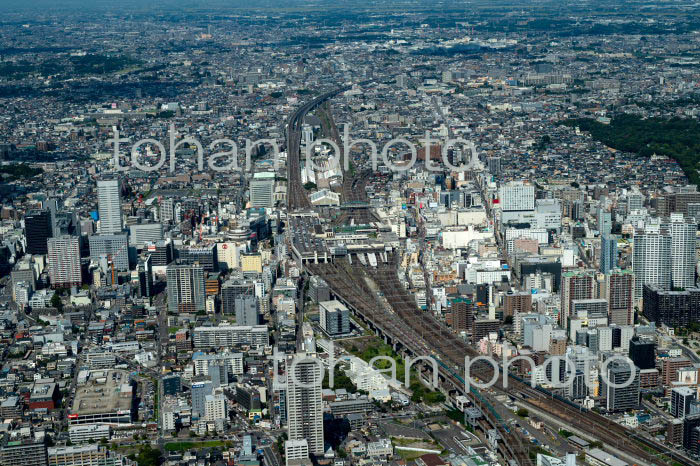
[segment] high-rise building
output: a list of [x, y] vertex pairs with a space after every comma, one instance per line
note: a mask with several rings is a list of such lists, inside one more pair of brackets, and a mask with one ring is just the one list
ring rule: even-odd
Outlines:
[[255, 296], [245, 295], [235, 297], [235, 306], [236, 324], [248, 326], [258, 325], [259, 321], [259, 301]]
[[80, 286], [82, 282], [79, 239], [74, 236], [66, 236], [68, 235], [48, 239], [48, 259], [49, 275], [52, 287], [57, 288], [63, 287]]
[[647, 284], [656, 286], [663, 290], [669, 290], [671, 286], [671, 236], [663, 232], [647, 232], [643, 233], [635, 234], [633, 241], [633, 254], [632, 263], [635, 276], [635, 299], [642, 297], [643, 287]]
[[625, 325], [632, 325], [634, 322], [634, 274], [629, 270], [623, 270], [615, 269], [606, 274], [606, 294], [609, 305], [609, 321], [612, 324]]
[[138, 279], [139, 291], [139, 295], [142, 297], [148, 297], [153, 296], [154, 292], [152, 265], [151, 255], [149, 255], [144, 258], [140, 259], [137, 265], [136, 271]]
[[175, 221], [175, 203], [173, 198], [163, 198], [159, 205], [160, 215], [159, 220], [163, 223], [171, 223]]
[[0, 464], [4, 466], [6, 465], [19, 466], [48, 466], [47, 448], [44, 442], [21, 441], [16, 441], [8, 442], [0, 448]]
[[696, 400], [697, 396], [696, 390], [690, 387], [676, 387], [671, 390], [671, 413], [673, 417], [682, 419], [683, 418], [690, 413], [690, 406], [692, 401]]
[[[639, 373], [636, 368], [627, 364], [618, 361], [614, 361], [608, 365], [607, 372], [607, 377], [602, 379], [601, 384], [601, 394], [606, 398], [606, 409], [611, 412], [621, 411], [625, 411], [633, 409], [638, 409], [640, 397], [640, 382]], [[621, 388], [612, 386], [611, 384], [620, 385], [626, 384], [632, 378], [631, 383], [626, 386]]]
[[686, 221], [682, 214], [671, 214], [670, 230], [671, 234], [671, 255], [672, 273], [671, 280], [673, 288], [686, 288], [695, 286], [696, 248], [696, 242], [697, 224], [694, 220]]
[[635, 189], [630, 192], [627, 197], [627, 211], [630, 212], [634, 210], [639, 210], [643, 208], [644, 202], [644, 197], [642, 193]]
[[687, 450], [691, 451], [696, 454], [700, 448], [700, 413], [696, 414], [688, 414], [683, 420], [683, 447]]
[[201, 381], [193, 382], [191, 388], [191, 397], [192, 415], [195, 417], [203, 417], [206, 412], [206, 397], [213, 393], [213, 385], [211, 381], [207, 380], [208, 381]]
[[629, 357], [640, 370], [654, 369], [656, 367], [655, 344], [653, 341], [648, 340], [637, 337], [633, 337], [630, 342], [629, 351]]
[[27, 213], [24, 218], [25, 226], [25, 234], [27, 246], [26, 252], [29, 254], [47, 254], [48, 250], [47, 241], [52, 235], [52, 227], [51, 212], [48, 210], [32, 210]]
[[579, 300], [593, 299], [595, 287], [595, 274], [591, 271], [571, 271], [562, 274], [560, 296], [561, 294], [561, 311], [559, 317], [559, 323], [563, 328], [568, 328], [568, 320], [571, 314], [572, 306], [572, 301]]
[[601, 273], [607, 274], [608, 273], [617, 266], [617, 237], [607, 234], [601, 236], [601, 252], [599, 269]]
[[687, 288], [683, 291], [675, 291], [661, 290], [659, 287], [651, 285], [645, 285], [643, 289], [643, 313], [649, 320], [658, 324], [665, 324], [671, 327], [682, 327], [686, 326], [691, 322], [697, 322], [700, 318], [700, 289], [693, 287]]
[[499, 188], [499, 200], [502, 211], [532, 211], [535, 207], [535, 194], [534, 185], [522, 182], [511, 182], [503, 185]]
[[597, 215], [598, 229], [601, 237], [605, 236], [610, 234], [612, 230], [612, 213], [602, 208], [598, 208]]
[[163, 239], [163, 225], [160, 223], [147, 223], [143, 224], [129, 225], [129, 244], [141, 250], [147, 243], [154, 243]]
[[503, 296], [504, 316], [514, 316], [517, 314], [525, 314], [531, 312], [532, 304], [532, 293], [528, 291], [522, 291], [518, 292], [514, 291], [510, 291]]
[[234, 315], [236, 311], [235, 303], [237, 298], [245, 296], [254, 297], [254, 284], [252, 280], [247, 280], [240, 278], [231, 277], [225, 282], [223, 284], [221, 288], [222, 310], [223, 314], [229, 314]]
[[120, 186], [120, 181], [114, 178], [110, 180], [99, 180], [97, 183], [98, 205], [98, 210], [100, 221], [100, 234], [114, 234], [121, 233], [122, 229], [121, 201]]
[[102, 234], [98, 235], [93, 235], [89, 237], [89, 247], [91, 259], [95, 260], [99, 260], [102, 256], [106, 256], [114, 265], [117, 271], [123, 272], [129, 270], [129, 261], [128, 242], [126, 234]]
[[471, 299], [463, 298], [458, 298], [452, 301], [452, 316], [453, 328], [457, 331], [471, 331], [474, 319], [474, 305]]
[[294, 362], [290, 366], [287, 377], [287, 388], [288, 432], [289, 440], [307, 440], [309, 447], [309, 453], [315, 455], [322, 455], [324, 451], [322, 387], [323, 371], [321, 361], [315, 361], [307, 357], [305, 353], [298, 353]]
[[171, 312], [194, 312], [205, 311], [206, 303], [204, 271], [199, 265], [170, 264], [167, 268], [166, 274], [167, 278], [168, 310]]
[[206, 421], [213, 422], [227, 419], [226, 397], [222, 394], [218, 393], [219, 394], [205, 395], [205, 415], [204, 417]]
[[251, 207], [274, 207], [274, 187], [275, 177], [274, 173], [268, 172], [257, 172], [250, 182], [250, 203]]
[[348, 308], [339, 301], [335, 300], [319, 302], [320, 326], [328, 335], [340, 335], [350, 333], [349, 312]]

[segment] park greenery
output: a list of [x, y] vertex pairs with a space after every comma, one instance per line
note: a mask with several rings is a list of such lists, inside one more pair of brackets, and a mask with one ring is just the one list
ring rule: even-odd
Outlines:
[[583, 131], [589, 132], [594, 139], [614, 149], [622, 151], [636, 153], [645, 158], [655, 154], [666, 156], [675, 160], [680, 166], [691, 183], [700, 186], [700, 176], [697, 171], [700, 166], [700, 123], [695, 120], [675, 117], [671, 118], [652, 118], [644, 119], [635, 115], [623, 114], [613, 118], [608, 125], [589, 118], [582, 118], [565, 120], [563, 124], [570, 127], [577, 127]]

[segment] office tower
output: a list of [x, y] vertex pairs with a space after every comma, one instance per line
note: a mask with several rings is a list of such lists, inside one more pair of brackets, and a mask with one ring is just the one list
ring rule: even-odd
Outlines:
[[653, 369], [656, 367], [655, 344], [653, 341], [648, 340], [637, 337], [633, 337], [630, 342], [629, 351], [629, 357], [640, 370]]
[[314, 302], [330, 301], [330, 288], [327, 282], [321, 278], [315, 275], [312, 275], [309, 281], [309, 288], [308, 295]]
[[25, 234], [27, 246], [26, 252], [29, 254], [47, 254], [47, 241], [52, 235], [52, 226], [51, 213], [47, 210], [32, 210], [27, 213], [24, 219], [25, 225]]
[[690, 387], [676, 387], [671, 390], [671, 414], [673, 417], [682, 419], [690, 413], [690, 408], [691, 402], [697, 399], [696, 390]]
[[608, 273], [617, 266], [617, 237], [606, 234], [605, 233], [601, 238], [601, 250], [600, 265], [599, 269], [601, 273], [607, 274]]
[[635, 299], [642, 297], [643, 290], [643, 286], [648, 284], [656, 286], [663, 290], [669, 290], [671, 286], [671, 236], [663, 232], [657, 233], [653, 232], [636, 234], [633, 239], [633, 253], [632, 264], [635, 277], [634, 281], [635, 289]]
[[160, 223], [147, 223], [145, 224], [137, 224], [129, 226], [129, 244], [140, 250], [148, 243], [154, 243], [163, 239], [163, 225]]
[[120, 185], [119, 180], [114, 179], [112, 180], [99, 180], [97, 183], [98, 205], [98, 210], [100, 222], [100, 234], [116, 234], [122, 232], [121, 198], [120, 191]]
[[321, 329], [331, 336], [336, 335], [346, 334], [350, 333], [349, 314], [348, 308], [339, 301], [336, 300], [319, 302], [320, 325]]
[[674, 291], [662, 290], [655, 286], [649, 285], [645, 285], [643, 289], [643, 313], [650, 321], [659, 324], [665, 324], [671, 327], [685, 327], [691, 322], [697, 322], [700, 318], [700, 289], [693, 287], [687, 288], [683, 291]]
[[140, 297], [153, 297], [154, 291], [152, 263], [151, 256], [149, 255], [139, 260], [136, 270], [138, 279], [139, 293]]
[[268, 172], [257, 172], [250, 182], [250, 207], [274, 207], [274, 185], [275, 177], [274, 173]]
[[225, 282], [223, 284], [221, 288], [222, 310], [223, 314], [228, 314], [235, 315], [236, 309], [235, 304], [236, 298], [246, 296], [254, 297], [254, 284], [252, 280], [231, 277]]
[[499, 189], [499, 201], [502, 211], [530, 211], [535, 209], [535, 196], [534, 185], [522, 182], [512, 182], [502, 185]]
[[671, 214], [670, 230], [671, 234], [671, 255], [672, 273], [671, 280], [673, 288], [686, 288], [695, 286], [696, 247], [697, 222], [693, 221], [686, 221], [681, 214]]
[[[614, 361], [607, 366], [607, 378], [601, 378], [601, 393], [606, 399], [606, 409], [611, 412], [621, 411], [625, 411], [633, 409], [638, 409], [640, 397], [640, 382], [639, 373], [635, 367], [631, 367], [626, 363], [618, 361]], [[631, 377], [633, 382], [623, 388], [615, 388], [611, 384], [621, 385], [626, 383]]]
[[164, 267], [170, 264], [174, 259], [174, 250], [172, 241], [169, 239], [146, 245], [145, 249], [152, 259], [152, 267]]
[[63, 287], [80, 286], [82, 282], [79, 239], [73, 236], [61, 236], [56, 238], [50, 238], [48, 241], [48, 259], [49, 275], [52, 287], [57, 288]]
[[606, 295], [609, 305], [609, 321], [611, 324], [624, 325], [632, 325], [634, 322], [634, 274], [629, 270], [623, 270], [615, 269], [606, 275]]
[[253, 296], [247, 296], [243, 295], [235, 298], [235, 305], [236, 325], [258, 325], [259, 321], [259, 302], [257, 298]]
[[293, 363], [289, 365], [287, 380], [288, 440], [298, 440], [307, 439], [309, 446], [309, 452], [314, 455], [322, 455], [324, 450], [322, 387], [323, 371], [321, 361], [315, 361], [307, 357], [305, 353], [297, 354]]
[[194, 312], [205, 311], [205, 289], [204, 270], [200, 266], [194, 265], [170, 264], [167, 268], [166, 274], [167, 280], [168, 308], [169, 312]]
[[0, 448], [0, 464], [4, 466], [48, 466], [48, 461], [47, 448], [44, 442], [26, 441], [20, 440], [8, 442]]
[[568, 328], [568, 320], [571, 314], [572, 301], [579, 300], [594, 299], [595, 277], [593, 271], [571, 271], [562, 274], [561, 283], [561, 311], [559, 317], [559, 323], [563, 328]]
[[612, 213], [602, 208], [597, 208], [597, 224], [600, 236], [610, 235], [612, 228]]
[[206, 411], [206, 396], [211, 395], [213, 391], [213, 387], [212, 382], [207, 380], [208, 381], [203, 381], [193, 382], [191, 388], [191, 397], [192, 415], [199, 418], [204, 416]]
[[93, 235], [89, 237], [89, 243], [90, 257], [94, 260], [99, 260], [102, 256], [106, 256], [114, 265], [117, 271], [123, 272], [129, 270], [129, 263], [128, 242], [126, 234], [102, 234], [98, 235]]
[[463, 298], [458, 298], [452, 301], [452, 316], [453, 328], [458, 332], [471, 330], [474, 318], [474, 305], [471, 299]]
[[218, 264], [216, 248], [216, 244], [210, 244], [210, 245], [198, 247], [185, 247], [177, 249], [177, 257], [180, 264], [187, 265], [199, 264], [205, 271], [213, 272], [218, 270]]

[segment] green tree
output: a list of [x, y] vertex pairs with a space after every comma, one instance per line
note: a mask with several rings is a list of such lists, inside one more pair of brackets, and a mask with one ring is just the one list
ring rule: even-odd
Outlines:
[[52, 307], [56, 308], [59, 312], [63, 310], [63, 304], [61, 299], [58, 293], [54, 293], [50, 301]]

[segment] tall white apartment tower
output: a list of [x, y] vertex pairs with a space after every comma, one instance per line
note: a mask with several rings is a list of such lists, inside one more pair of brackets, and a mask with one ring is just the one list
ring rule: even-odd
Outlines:
[[319, 361], [315, 361], [304, 353], [295, 354], [295, 364], [288, 364], [287, 385], [287, 398], [288, 432], [289, 440], [301, 440], [306, 439], [308, 443], [309, 453], [313, 455], [322, 455], [324, 451], [324, 440], [322, 390], [323, 369]]
[[52, 287], [56, 288], [76, 286], [80, 286], [82, 282], [79, 241], [78, 237], [66, 235], [57, 237], [49, 238], [47, 243], [48, 253], [48, 263], [49, 275]]
[[673, 288], [686, 288], [695, 286], [696, 246], [696, 240], [697, 224], [693, 221], [684, 219], [683, 214], [673, 213], [670, 219], [671, 244], [672, 284]]
[[99, 180], [97, 183], [98, 205], [98, 211], [100, 219], [100, 234], [114, 234], [121, 233], [122, 229], [121, 203], [120, 188], [120, 182], [116, 179], [110, 180]]
[[642, 297], [643, 286], [646, 284], [652, 284], [657, 286], [663, 290], [669, 290], [671, 286], [671, 245], [672, 241], [671, 236], [665, 233], [665, 231], [657, 232], [644, 232], [635, 234], [633, 241], [633, 251], [632, 264], [635, 277], [634, 281], [635, 297], [638, 299]]

